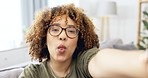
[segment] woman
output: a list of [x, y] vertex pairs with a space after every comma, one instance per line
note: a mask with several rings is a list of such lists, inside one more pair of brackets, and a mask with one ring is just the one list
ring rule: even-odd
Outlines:
[[[128, 78], [128, 77], [147, 78], [146, 74], [148, 74], [146, 71], [146, 67], [147, 63], [146, 55], [147, 54], [142, 51], [125, 52], [121, 50], [109, 49], [107, 49], [99, 50], [99, 42], [98, 37], [95, 33], [94, 30], [94, 26], [93, 24], [88, 17], [84, 14], [82, 10], [76, 7], [72, 4], [68, 5], [66, 5], [54, 7], [50, 9], [45, 9], [37, 14], [33, 23], [26, 37], [28, 43], [30, 47], [29, 55], [30, 54], [33, 60], [37, 60], [41, 63], [39, 64], [32, 64], [26, 67], [23, 72], [20, 76], [19, 78], [93, 78], [91, 77], [98, 78], [119, 78], [124, 77]], [[142, 57], [146, 57], [141, 60], [139, 59]]]

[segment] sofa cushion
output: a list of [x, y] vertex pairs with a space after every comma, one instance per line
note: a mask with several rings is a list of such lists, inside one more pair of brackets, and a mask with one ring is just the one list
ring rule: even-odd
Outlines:
[[18, 78], [21, 73], [22, 72], [24, 68], [14, 68], [16, 69], [5, 70], [0, 72], [0, 78]]
[[114, 39], [111, 39], [104, 41], [100, 43], [100, 49], [109, 48], [113, 48], [113, 45], [118, 44], [123, 44], [123, 43], [122, 39], [118, 38]]
[[132, 43], [124, 44], [115, 44], [114, 43], [113, 48], [117, 49], [126, 50], [138, 50], [138, 48], [131, 42]]

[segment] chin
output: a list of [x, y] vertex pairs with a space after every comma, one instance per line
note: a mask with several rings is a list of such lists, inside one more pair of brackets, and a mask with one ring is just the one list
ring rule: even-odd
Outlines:
[[61, 56], [57, 58], [57, 61], [62, 62], [64, 62], [69, 59], [66, 58]]

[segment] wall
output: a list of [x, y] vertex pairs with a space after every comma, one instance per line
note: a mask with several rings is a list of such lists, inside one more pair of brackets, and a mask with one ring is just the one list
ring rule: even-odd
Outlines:
[[0, 65], [0, 69], [3, 68], [16, 65], [19, 64], [27, 62], [30, 62], [30, 58], [28, 54], [28, 48], [26, 47], [22, 47], [20, 48], [12, 49], [10, 50], [0, 51], [0, 63], [1, 61]]
[[[117, 15], [113, 17], [110, 17], [109, 20], [110, 34], [110, 38], [122, 38], [125, 43], [134, 42], [136, 45], [137, 41], [137, 36], [138, 20], [138, 0], [130, 0], [130, 3], [129, 0], [103, 0], [104, 1], [115, 1], [117, 4]], [[80, 7], [82, 7], [87, 13], [90, 17], [94, 17], [91, 19], [93, 20], [96, 27], [96, 28], [100, 29], [100, 20], [98, 16], [95, 14], [97, 13], [96, 8], [98, 5], [98, 3], [102, 1], [102, 0], [80, 0]]]

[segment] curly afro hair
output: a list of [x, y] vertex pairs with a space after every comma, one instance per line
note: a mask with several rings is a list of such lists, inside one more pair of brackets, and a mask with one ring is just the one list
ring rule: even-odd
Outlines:
[[69, 17], [75, 22], [77, 26], [80, 30], [78, 38], [78, 42], [77, 47], [73, 55], [74, 58], [78, 56], [77, 55], [83, 52], [85, 51], [83, 50], [87, 50], [91, 48], [95, 47], [99, 48], [99, 42], [98, 37], [94, 31], [94, 27], [95, 28], [91, 20], [85, 14], [83, 10], [77, 7], [76, 7], [72, 4], [67, 4], [69, 5], [65, 5], [49, 8], [44, 8], [44, 9], [37, 12], [35, 16], [35, 19], [30, 27], [30, 28], [26, 35], [26, 43], [28, 43], [29, 47], [29, 53], [31, 57], [33, 60], [37, 60], [41, 62], [42, 61], [45, 59], [50, 59], [50, 55], [47, 48], [46, 43], [46, 38], [48, 27], [48, 25], [52, 22], [55, 17], [63, 15], [67, 15]]

